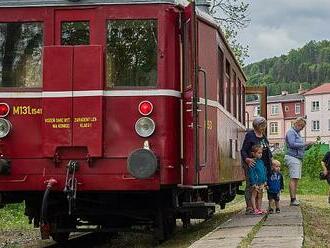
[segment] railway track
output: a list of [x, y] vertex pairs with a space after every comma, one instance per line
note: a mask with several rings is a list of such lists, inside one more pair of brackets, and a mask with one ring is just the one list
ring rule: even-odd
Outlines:
[[71, 236], [68, 241], [64, 244], [59, 244], [53, 241], [47, 240], [40, 240], [30, 245], [25, 246], [25, 247], [30, 248], [59, 248], [68, 247], [73, 248], [78, 247], [76, 248], [91, 247], [100, 246], [108, 243], [113, 235], [112, 235], [108, 233], [87, 233], [83, 234], [76, 234]]

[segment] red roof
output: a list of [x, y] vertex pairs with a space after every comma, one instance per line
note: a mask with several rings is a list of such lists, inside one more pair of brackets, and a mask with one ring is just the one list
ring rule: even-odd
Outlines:
[[306, 95], [310, 95], [325, 94], [330, 93], [330, 83], [325, 83], [321, 85], [308, 91], [305, 93], [303, 94]]

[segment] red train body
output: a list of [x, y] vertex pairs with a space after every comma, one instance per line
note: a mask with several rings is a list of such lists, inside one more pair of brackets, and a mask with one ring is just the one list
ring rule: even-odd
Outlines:
[[[117, 2], [105, 1], [70, 2], [66, 1], [40, 1], [31, 6], [29, 1], [4, 1], [0, 6], [0, 67], [1, 71], [0, 92], [0, 109], [9, 106], [9, 114], [3, 117], [2, 129], [10, 131], [1, 138], [0, 203], [4, 204], [25, 201], [27, 215], [45, 230], [45, 225], [50, 225], [49, 233], [58, 242], [66, 239], [70, 228], [73, 232], [79, 224], [77, 218], [99, 225], [105, 230], [115, 230], [137, 224], [151, 225], [159, 239], [167, 238], [173, 230], [176, 218], [180, 218], [187, 224], [190, 218], [208, 218], [214, 211], [214, 202], [223, 206], [234, 198], [239, 186], [244, 179], [244, 174], [241, 168], [239, 150], [244, 134], [245, 92], [245, 77], [218, 28], [207, 13], [195, 9], [194, 4], [178, 4], [174, 1]], [[146, 112], [153, 106], [151, 113], [143, 114], [140, 103], [145, 101]]]

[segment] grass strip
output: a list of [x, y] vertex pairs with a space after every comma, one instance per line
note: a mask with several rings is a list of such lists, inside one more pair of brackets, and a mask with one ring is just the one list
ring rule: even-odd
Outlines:
[[246, 248], [250, 247], [250, 245], [255, 237], [257, 233], [263, 225], [263, 224], [266, 220], [267, 219], [267, 215], [265, 215], [258, 224], [256, 224], [248, 234], [240, 243], [238, 247], [242, 248]]

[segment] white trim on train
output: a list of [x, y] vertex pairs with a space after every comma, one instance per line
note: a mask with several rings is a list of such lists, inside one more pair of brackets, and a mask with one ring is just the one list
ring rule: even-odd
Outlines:
[[77, 91], [54, 91], [32, 92], [0, 92], [0, 98], [52, 98], [73, 97], [77, 97], [100, 96], [112, 96], [116, 97], [135, 96], [171, 96], [181, 98], [181, 92], [173, 90], [155, 89], [156, 90], [112, 90], [107, 91], [99, 90]]
[[[51, 98], [74, 97], [78, 97], [101, 96], [122, 97], [133, 96], [169, 96], [179, 98], [181, 98], [181, 93], [178, 91], [172, 90], [158, 89], [153, 90], [112, 90], [107, 91], [99, 90], [77, 91], [54, 91], [32, 92], [0, 92], [0, 99], [3, 98]], [[208, 99], [206, 104], [211, 107], [214, 107], [218, 109], [222, 112], [229, 118], [237, 124], [242, 128], [245, 129], [245, 126], [241, 123], [234, 117], [222, 106], [216, 101]], [[205, 105], [205, 99], [200, 97], [200, 105]]]

